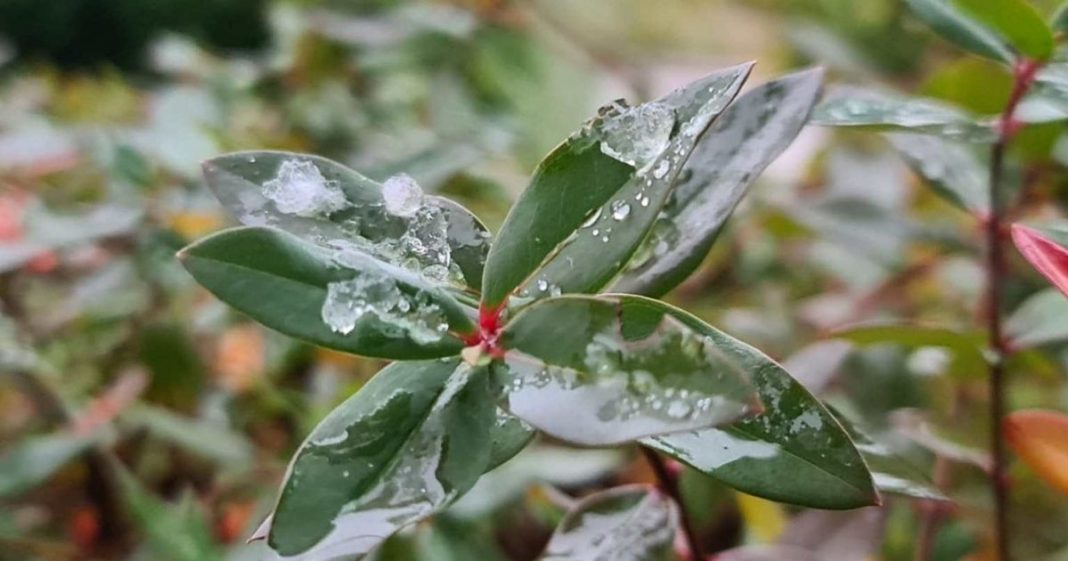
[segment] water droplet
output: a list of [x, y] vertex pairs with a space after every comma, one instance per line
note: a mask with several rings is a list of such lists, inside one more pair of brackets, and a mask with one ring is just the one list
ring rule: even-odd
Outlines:
[[671, 167], [670, 163], [667, 159], [663, 159], [658, 162], [653, 171], [653, 176], [657, 179], [663, 179]]
[[602, 207], [598, 207], [584, 222], [581, 227], [584, 228], [592, 226], [600, 218], [602, 211]]
[[620, 200], [618, 200], [611, 203], [612, 218], [617, 221], [622, 221], [626, 219], [630, 213], [631, 209], [629, 204]]
[[448, 325], [440, 308], [424, 293], [405, 295], [393, 279], [376, 273], [362, 272], [359, 276], [347, 281], [331, 282], [327, 288], [327, 295], [321, 310], [322, 319], [334, 332], [346, 335], [354, 331], [362, 319], [369, 313], [388, 325], [399, 327], [414, 341], [425, 344], [440, 340], [447, 331]]

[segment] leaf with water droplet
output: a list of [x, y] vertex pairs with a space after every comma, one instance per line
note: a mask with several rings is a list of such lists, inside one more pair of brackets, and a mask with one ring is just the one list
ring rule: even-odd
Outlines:
[[857, 424], [846, 417], [839, 411], [832, 410], [835, 418], [848, 432], [863, 456], [872, 474], [876, 487], [882, 492], [915, 498], [935, 500], [948, 500], [931, 482], [924, 472], [898, 454], [890, 447], [870, 435]]
[[[484, 298], [488, 306], [497, 306], [518, 288], [519, 295], [534, 298], [549, 296], [535, 291], [537, 279], [544, 279], [564, 293], [586, 293], [602, 288], [615, 276], [653, 224], [673, 185], [676, 175], [703, 132], [734, 97], [750, 72], [750, 64], [725, 69], [684, 87], [656, 101], [630, 108], [617, 104], [605, 109], [541, 162], [531, 182], [509, 214], [487, 259]], [[606, 227], [621, 223], [609, 234]], [[671, 133], [664, 142], [665, 131]]]
[[507, 350], [507, 409], [540, 430], [560, 439], [584, 445], [616, 444], [650, 436], [697, 429], [727, 423], [761, 410], [747, 372], [720, 347], [720, 341], [679, 321], [664, 303], [638, 297], [613, 294], [595, 297], [571, 295], [543, 300], [528, 307], [505, 327], [501, 339]]
[[793, 140], [804, 125], [821, 90], [822, 72], [817, 69], [793, 74], [763, 85], [743, 95], [728, 107], [712, 125], [683, 167], [670, 204], [665, 206], [652, 230], [630, 262], [628, 268], [612, 287], [612, 291], [656, 295], [665, 293], [687, 277], [703, 260], [730, 214], [758, 176]]
[[676, 506], [667, 495], [650, 486], [630, 485], [618, 487], [590, 495], [575, 504], [560, 522], [550, 539], [540, 561], [663, 561], [669, 558], [679, 522], [679, 514]]
[[435, 282], [470, 286], [477, 289], [481, 286], [482, 269], [489, 246], [489, 231], [465, 208], [444, 198], [424, 194], [417, 184], [407, 175], [397, 175], [380, 184], [338, 163], [316, 156], [283, 152], [264, 151], [232, 153], [204, 162], [204, 176], [220, 201], [242, 223], [251, 226], [273, 226], [341, 254], [358, 252], [413, 271]]
[[271, 522], [268, 543], [283, 559], [324, 560], [365, 554], [400, 529], [437, 512], [471, 488], [489, 464], [491, 443], [490, 432], [495, 420], [494, 396], [486, 368], [469, 368], [456, 358], [442, 361], [397, 362], [379, 372], [370, 382], [326, 417], [309, 436], [292, 461]]
[[864, 462], [847, 433], [821, 403], [779, 365], [758, 350], [717, 330], [682, 310], [667, 308], [674, 318], [713, 340], [722, 353], [750, 375], [765, 409], [761, 414], [721, 427], [644, 439], [643, 443], [670, 455], [702, 472], [746, 493], [777, 501], [819, 508], [854, 508], [878, 503], [878, 496]]
[[811, 120], [812, 124], [827, 126], [872, 128], [878, 130], [903, 130], [938, 135], [962, 141], [982, 143], [993, 141], [996, 137], [992, 124], [979, 122], [977, 118], [957, 108], [935, 100], [911, 97], [885, 92], [853, 87], [837, 87], [830, 90], [825, 99], [814, 111]]
[[[336, 261], [336, 255], [328, 250], [272, 228], [245, 227], [224, 231], [190, 245], [179, 254], [183, 264], [198, 282], [220, 299], [272, 329], [329, 348], [372, 357], [417, 359], [456, 355], [464, 345], [447, 331], [470, 334], [475, 329], [464, 308], [440, 287], [432, 285], [423, 277], [359, 253], [353, 254], [343, 268]], [[368, 293], [348, 291], [357, 282]]]

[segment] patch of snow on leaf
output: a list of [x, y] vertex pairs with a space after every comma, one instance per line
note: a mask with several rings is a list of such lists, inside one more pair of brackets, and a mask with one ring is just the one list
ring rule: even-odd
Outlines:
[[281, 212], [303, 217], [327, 216], [347, 207], [348, 203], [343, 192], [335, 182], [326, 180], [314, 163], [307, 160], [292, 159], [283, 161], [278, 170], [276, 177], [263, 185], [263, 194], [272, 201]]

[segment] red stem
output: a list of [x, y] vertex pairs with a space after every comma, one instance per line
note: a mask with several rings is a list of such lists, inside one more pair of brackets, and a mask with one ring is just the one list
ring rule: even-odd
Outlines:
[[990, 210], [985, 222], [985, 241], [987, 246], [985, 307], [987, 318], [988, 344], [993, 353], [989, 369], [990, 399], [990, 422], [992, 462], [991, 484], [994, 498], [995, 518], [994, 534], [997, 557], [1000, 561], [1010, 561], [1010, 539], [1008, 527], [1009, 491], [1006, 473], [1006, 448], [1000, 427], [1006, 411], [1005, 370], [1004, 366], [1006, 358], [1011, 352], [1002, 330], [1003, 293], [1006, 270], [1002, 219], [1004, 214], [1001, 191], [1005, 151], [1021, 124], [1015, 117], [1017, 107], [1032, 85], [1041, 63], [1030, 60], [1022, 60], [1015, 66], [1013, 90], [999, 120], [998, 137], [991, 148], [990, 181]]

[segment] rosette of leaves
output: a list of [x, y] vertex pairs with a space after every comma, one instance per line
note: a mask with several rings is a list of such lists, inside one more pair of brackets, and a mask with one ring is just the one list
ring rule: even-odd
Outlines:
[[[482, 475], [521, 451], [538, 432], [581, 446], [648, 445], [747, 493], [805, 506], [844, 509], [879, 503], [879, 495], [864, 459], [841, 424], [775, 361], [694, 316], [653, 298], [672, 289], [696, 268], [749, 185], [801, 130], [820, 94], [822, 74], [814, 69], [790, 75], [738, 95], [752, 67], [747, 64], [721, 70], [652, 102], [630, 106], [620, 100], [608, 105], [543, 159], [495, 238], [471, 212], [444, 198], [423, 194], [410, 178], [398, 175], [380, 184], [334, 162], [312, 156], [273, 152], [237, 153], [206, 162], [207, 183], [244, 226], [212, 235], [185, 248], [179, 256], [192, 275], [216, 296], [270, 328], [332, 349], [394, 361], [316, 426], [293, 458], [273, 514], [256, 534], [282, 558], [321, 559], [368, 553], [399, 529], [436, 513], [469, 490]], [[651, 559], [662, 552], [674, 534], [675, 506], [654, 490], [631, 488], [584, 501], [567, 517], [545, 558], [594, 558], [602, 544], [628, 536]], [[620, 528], [582, 529], [585, 510], [609, 512]]]

